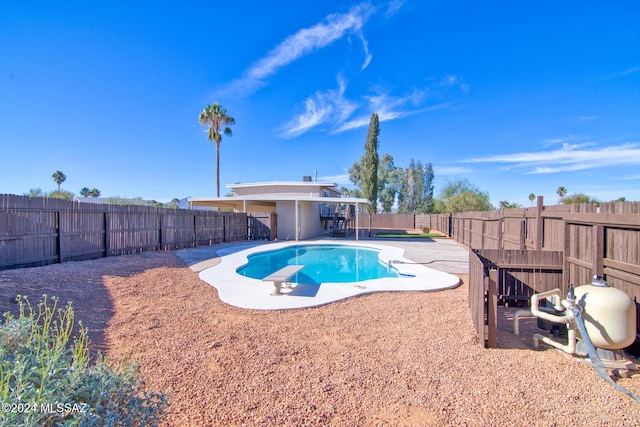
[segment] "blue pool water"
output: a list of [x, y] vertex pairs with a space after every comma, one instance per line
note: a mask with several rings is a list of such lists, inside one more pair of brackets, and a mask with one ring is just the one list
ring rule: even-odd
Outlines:
[[288, 265], [305, 265], [303, 269], [290, 279], [293, 283], [318, 284], [329, 282], [343, 283], [364, 281], [379, 278], [400, 277], [394, 268], [381, 263], [378, 257], [379, 251], [374, 249], [353, 246], [337, 245], [308, 245], [300, 246], [296, 245], [277, 250], [257, 253], [248, 256], [248, 263], [236, 270], [238, 274], [260, 280]]

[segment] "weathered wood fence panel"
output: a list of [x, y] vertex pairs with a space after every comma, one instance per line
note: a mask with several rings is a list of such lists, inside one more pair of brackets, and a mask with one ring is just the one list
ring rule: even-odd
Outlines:
[[563, 253], [555, 251], [474, 249], [469, 251], [469, 298], [468, 303], [472, 314], [472, 318], [482, 345], [495, 348], [497, 335], [497, 322], [495, 316], [498, 305], [509, 306], [507, 305], [526, 306], [532, 294], [559, 288], [564, 293], [568, 293], [568, 287], [564, 286], [563, 275]]
[[194, 218], [196, 241], [196, 246], [217, 244], [224, 242], [225, 233], [224, 232], [224, 216], [220, 215], [216, 212], [208, 211], [203, 211], [197, 215], [194, 214]]
[[230, 213], [224, 212], [225, 226], [225, 242], [234, 242], [248, 239], [248, 218], [246, 213]]
[[[79, 260], [136, 253], [147, 251], [170, 250], [228, 242], [247, 240], [250, 235], [251, 224], [247, 214], [238, 213], [175, 209], [145, 206], [81, 203], [49, 198], [32, 198], [24, 196], [0, 195], [0, 269], [41, 265], [72, 260]], [[253, 231], [252, 239], [270, 239], [273, 235], [262, 229], [260, 233]], [[275, 223], [275, 219], [271, 218], [271, 224]]]
[[[412, 229], [416, 228], [415, 219], [415, 215], [411, 214], [373, 214], [371, 226], [375, 229]], [[368, 224], [368, 218], [364, 220], [364, 224]], [[368, 212], [363, 215], [368, 217]]]
[[274, 240], [277, 235], [277, 217], [276, 213], [270, 212], [265, 213], [251, 213], [249, 216], [249, 240]]
[[485, 269], [483, 261], [475, 251], [469, 251], [469, 277], [470, 285], [468, 291], [468, 302], [471, 313], [471, 318], [479, 338], [481, 345], [484, 346], [488, 338], [488, 330], [489, 328], [487, 316], [487, 282], [488, 276], [484, 275], [489, 271]]

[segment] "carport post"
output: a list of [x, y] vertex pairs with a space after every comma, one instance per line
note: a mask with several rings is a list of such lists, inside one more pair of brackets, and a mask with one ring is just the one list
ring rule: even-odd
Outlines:
[[295, 240], [298, 241], [299, 239], [299, 222], [298, 203], [299, 203], [297, 199], [296, 198], [294, 207], [295, 213]]
[[358, 241], [359, 227], [359, 215], [358, 211], [359, 205], [357, 201], [355, 205], [356, 221], [356, 241]]

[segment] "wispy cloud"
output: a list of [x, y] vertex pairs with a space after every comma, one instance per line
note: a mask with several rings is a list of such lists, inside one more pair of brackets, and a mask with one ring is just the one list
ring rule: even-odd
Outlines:
[[349, 173], [345, 173], [343, 174], [328, 176], [323, 176], [318, 178], [320, 181], [325, 182], [330, 182], [335, 183], [339, 185], [347, 185], [352, 184], [349, 178]]
[[387, 93], [373, 95], [365, 98], [368, 102], [366, 108], [367, 113], [352, 119], [343, 122], [336, 127], [331, 133], [339, 133], [354, 129], [364, 127], [369, 125], [371, 112], [376, 112], [380, 122], [389, 121], [427, 112], [439, 110], [450, 107], [453, 103], [447, 102], [425, 107], [420, 106], [426, 97], [426, 91], [415, 91], [412, 93], [402, 97], [398, 97], [392, 96]]
[[513, 168], [522, 170], [524, 174], [546, 174], [598, 168], [606, 166], [640, 165], [640, 143], [628, 143], [620, 145], [587, 149], [594, 144], [572, 144], [564, 143], [561, 148], [549, 151], [533, 152], [526, 152], [511, 154], [490, 156], [465, 160], [466, 163], [495, 163], [509, 165]]
[[453, 176], [467, 174], [473, 172], [473, 169], [471, 168], [456, 166], [445, 166], [433, 165], [434, 173], [438, 176]]
[[[418, 113], [416, 106], [423, 100], [425, 95], [424, 91], [415, 91], [408, 95], [401, 97], [393, 96], [386, 92], [382, 92], [379, 88], [375, 88], [376, 93], [365, 97], [367, 104], [367, 113], [350, 120], [341, 122], [331, 133], [340, 133], [345, 131], [362, 127], [368, 126], [372, 112], [376, 112], [380, 122], [392, 120]], [[414, 105], [412, 109], [403, 109], [406, 104]]]
[[626, 77], [626, 76], [640, 72], [640, 66], [635, 66], [625, 70], [611, 74], [608, 78], [615, 78]]
[[282, 138], [292, 138], [300, 135], [319, 125], [329, 122], [334, 122], [342, 123], [354, 112], [357, 106], [343, 96], [346, 88], [346, 82], [339, 76], [338, 81], [339, 88], [335, 90], [330, 90], [323, 92], [317, 92], [313, 95], [304, 101], [304, 111], [286, 124], [281, 134]]
[[400, 9], [404, 4], [406, 2], [403, 0], [394, 0], [390, 1], [385, 12], [385, 16], [389, 17], [395, 15]]
[[324, 21], [311, 27], [305, 28], [288, 37], [279, 44], [264, 57], [260, 59], [244, 73], [243, 77], [231, 84], [230, 90], [248, 93], [252, 92], [264, 85], [267, 78], [273, 75], [281, 68], [295, 61], [300, 58], [325, 47], [346, 36], [352, 34], [357, 35], [363, 43], [366, 57], [362, 68], [366, 68], [371, 60], [367, 42], [362, 33], [363, 27], [374, 10], [370, 4], [363, 3], [351, 8], [348, 12], [341, 14], [332, 14], [326, 17]]
[[[315, 93], [304, 101], [304, 111], [285, 124], [282, 129], [280, 136], [284, 138], [294, 138], [322, 125], [329, 129], [331, 134], [337, 134], [350, 130], [368, 126], [372, 112], [377, 113], [380, 123], [426, 112], [449, 108], [453, 103], [447, 102], [429, 106], [422, 106], [427, 96], [427, 90], [417, 90], [407, 95], [401, 96], [395, 96], [377, 87], [373, 89], [374, 93], [363, 97], [363, 102], [356, 102], [345, 97], [347, 84], [343, 78], [339, 76], [338, 81], [339, 85], [338, 89]], [[363, 112], [352, 118], [352, 115], [358, 110]]]
[[616, 179], [625, 180], [640, 180], [640, 174], [635, 174], [637, 175], [630, 175], [616, 178]]

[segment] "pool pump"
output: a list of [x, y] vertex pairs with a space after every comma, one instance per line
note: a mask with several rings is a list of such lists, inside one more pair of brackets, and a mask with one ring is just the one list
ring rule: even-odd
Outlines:
[[[640, 370], [640, 366], [630, 361], [624, 356], [623, 349], [633, 344], [636, 338], [636, 309], [634, 301], [623, 291], [609, 286], [600, 276], [594, 276], [591, 283], [577, 287], [570, 286], [570, 291], [566, 298], [561, 300], [561, 294], [559, 288], [531, 296], [531, 310], [518, 310], [514, 316], [514, 334], [519, 335], [519, 318], [527, 316], [534, 316], [545, 321], [557, 324], [565, 324], [567, 329], [567, 343], [564, 344], [550, 337], [535, 333], [533, 337], [533, 348], [538, 348], [540, 341], [572, 355], [587, 356], [599, 375], [618, 389], [636, 400], [640, 401], [639, 397], [618, 385], [608, 374], [605, 367], [625, 369], [627, 372]], [[541, 301], [552, 300], [553, 307], [540, 306]]]
[[[596, 348], [614, 351], [630, 346], [636, 340], [636, 314], [635, 303], [625, 292], [609, 286], [600, 276], [594, 276], [593, 281], [589, 284], [575, 288], [571, 285], [569, 293], [565, 299], [560, 300], [561, 294], [559, 288], [531, 296], [531, 310], [519, 310], [514, 317], [514, 333], [519, 334], [518, 322], [520, 317], [531, 315], [548, 322], [559, 324], [565, 324], [567, 329], [567, 343], [564, 344], [549, 337], [537, 333], [533, 335], [533, 344], [536, 349], [540, 341], [571, 354], [586, 355], [583, 344], [584, 338], [579, 330], [576, 321], [578, 312], [591, 341]], [[544, 306], [540, 307], [540, 301], [551, 300], [554, 308]]]

